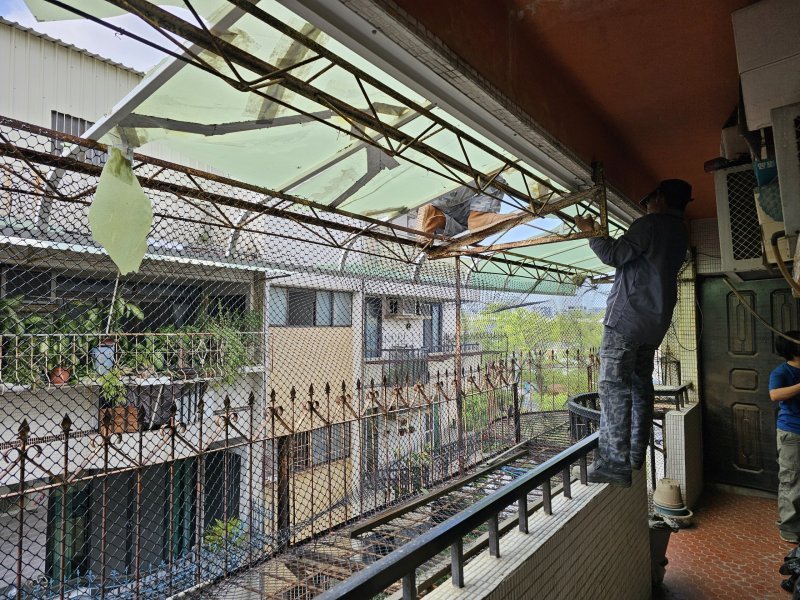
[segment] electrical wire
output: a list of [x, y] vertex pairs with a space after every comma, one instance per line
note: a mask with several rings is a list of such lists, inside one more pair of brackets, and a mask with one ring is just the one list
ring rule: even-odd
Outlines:
[[738, 290], [737, 291], [726, 276], [723, 281], [730, 289], [743, 307], [772, 332], [784, 338], [797, 344], [800, 344], [800, 340], [793, 338], [778, 330], [771, 325], [750, 306]]

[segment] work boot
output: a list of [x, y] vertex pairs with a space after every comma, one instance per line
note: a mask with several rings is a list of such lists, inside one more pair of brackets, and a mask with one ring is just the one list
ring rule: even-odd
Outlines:
[[418, 209], [416, 229], [425, 233], [431, 234], [442, 233], [446, 224], [446, 218], [442, 211], [430, 204], [426, 204]]
[[626, 488], [631, 487], [631, 471], [623, 471], [613, 470], [607, 467], [601, 461], [597, 461], [589, 466], [587, 480], [591, 483], [607, 483]]
[[502, 214], [498, 213], [477, 211], [473, 211], [469, 213], [467, 226], [470, 231], [473, 231], [481, 229], [493, 224], [515, 219], [521, 215], [518, 212]]

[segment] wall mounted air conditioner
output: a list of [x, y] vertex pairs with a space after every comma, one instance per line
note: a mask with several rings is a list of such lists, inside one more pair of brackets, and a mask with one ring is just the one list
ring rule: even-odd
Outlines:
[[[773, 219], [757, 205], [756, 179], [752, 165], [748, 164], [715, 171], [715, 181], [721, 262], [721, 271], [731, 273], [741, 273], [765, 271], [768, 264], [775, 264], [776, 260], [770, 241], [773, 233], [784, 229], [784, 223]], [[788, 240], [783, 239], [778, 242], [782, 255], [785, 259], [791, 254]]]
[[715, 187], [722, 270], [726, 272], [744, 272], [764, 269], [762, 254], [762, 240], [754, 196], [756, 180], [752, 165], [747, 164], [715, 171]]
[[387, 318], [410, 319], [423, 319], [431, 317], [431, 311], [430, 304], [411, 298], [386, 297], [384, 307], [384, 316]]
[[771, 117], [772, 118], [776, 160], [780, 185], [784, 228], [787, 234], [796, 241], [800, 228], [800, 102], [772, 110]]

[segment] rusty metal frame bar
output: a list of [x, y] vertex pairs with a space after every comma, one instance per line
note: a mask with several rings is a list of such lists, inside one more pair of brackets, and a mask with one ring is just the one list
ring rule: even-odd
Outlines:
[[[279, 191], [246, 184], [224, 177], [141, 155], [134, 154], [137, 170], [146, 164], [162, 170], [171, 170], [184, 175], [194, 184], [190, 187], [176, 184], [157, 179], [155, 175], [142, 179], [141, 184], [145, 187], [189, 199], [204, 201], [216, 206], [225, 206], [245, 211], [250, 215], [270, 216], [320, 228], [325, 234], [320, 237], [320, 243], [352, 252], [371, 253], [349, 247], [351, 236], [361, 236], [373, 239], [403, 262], [412, 263], [419, 257], [420, 232], [413, 229], [354, 214], [322, 205]], [[72, 155], [56, 155], [28, 148], [8, 141], [0, 144], [0, 155], [21, 160], [41, 179], [45, 176], [36, 170], [34, 165], [42, 165], [97, 177], [102, 170], [100, 166], [80, 160]], [[544, 261], [519, 260], [502, 257], [492, 257], [478, 251], [472, 252], [477, 260], [487, 260], [496, 265], [516, 269], [515, 274], [525, 273], [535, 280], [543, 279], [557, 283], [570, 283], [576, 272], [566, 265]], [[106, 151], [107, 147], [101, 143], [72, 136], [0, 116], [0, 125], [89, 149]], [[203, 190], [199, 180], [230, 186], [260, 195], [269, 200], [277, 199], [290, 203], [290, 209], [237, 198], [215, 192]], [[79, 199], [61, 195], [57, 200], [87, 204], [85, 192]], [[348, 234], [348, 239], [340, 241], [333, 235], [334, 231]], [[189, 218], [164, 214], [160, 217], [193, 221]], [[293, 206], [309, 208], [312, 214], [298, 212]], [[215, 222], [224, 227], [232, 226], [221, 219], [214, 218]], [[352, 223], [336, 221], [327, 215], [342, 217]], [[471, 271], [480, 271], [480, 263], [473, 262]], [[427, 236], [429, 240], [441, 239], [440, 236]], [[282, 235], [269, 231], [269, 235]]]
[[[454, 238], [451, 242], [431, 249], [427, 253], [432, 260], [467, 254], [491, 254], [508, 250], [545, 244], [603, 236], [608, 234], [607, 210], [605, 206], [606, 198], [604, 186], [596, 185], [590, 189], [565, 196], [553, 202], [548, 202], [537, 209], [534, 214], [524, 213], [519, 217], [471, 232], [461, 237]], [[505, 243], [495, 243], [488, 245], [477, 245], [481, 240], [491, 235], [504, 233], [516, 226], [546, 215], [558, 213], [564, 208], [577, 205], [588, 200], [597, 202], [600, 221], [598, 230], [586, 233], [582, 232], [541, 236]]]

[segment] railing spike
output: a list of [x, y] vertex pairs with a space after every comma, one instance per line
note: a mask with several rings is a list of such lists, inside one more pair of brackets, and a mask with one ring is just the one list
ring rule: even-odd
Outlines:
[[23, 419], [18, 429], [18, 437], [23, 441], [27, 439], [30, 433], [30, 427], [28, 423], [27, 419]]

